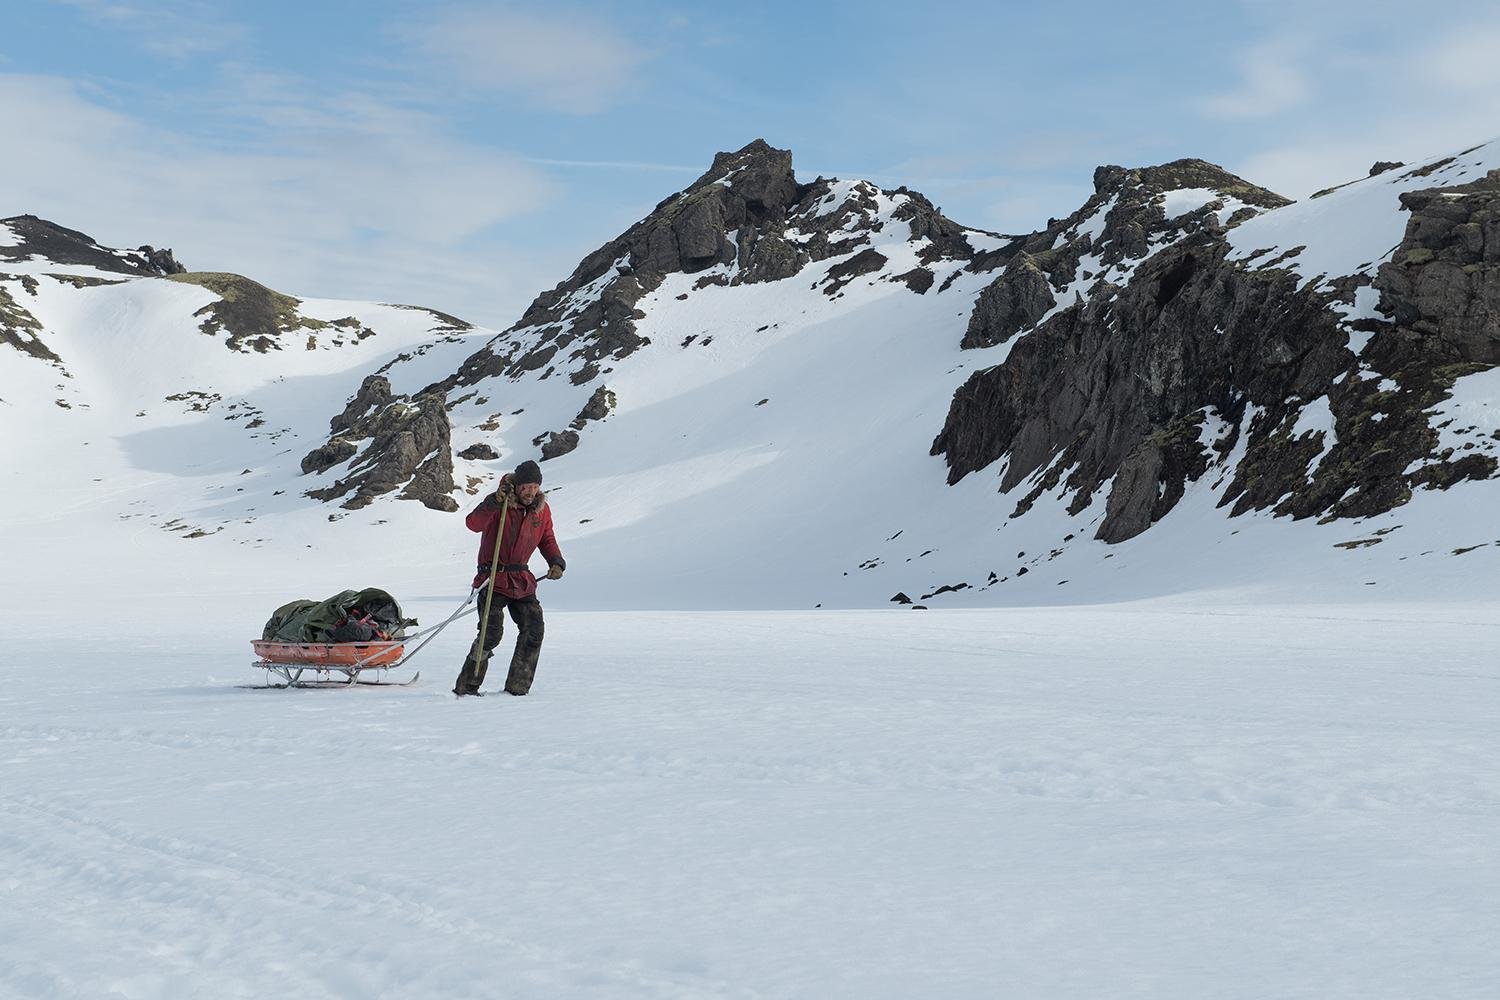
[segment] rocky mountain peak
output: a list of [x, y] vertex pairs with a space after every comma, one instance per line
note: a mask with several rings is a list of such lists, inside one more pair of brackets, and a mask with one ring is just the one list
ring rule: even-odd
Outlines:
[[772, 147], [763, 139], [757, 138], [737, 151], [717, 153], [709, 170], [691, 185], [690, 190], [702, 188], [712, 184], [731, 186], [750, 208], [762, 213], [772, 214], [786, 211], [797, 199], [800, 192], [793, 172], [791, 151]]
[[1102, 165], [1096, 168], [1093, 179], [1096, 195], [1102, 198], [1134, 192], [1150, 195], [1158, 195], [1177, 190], [1205, 189], [1259, 208], [1275, 208], [1290, 204], [1291, 200], [1248, 181], [1211, 162], [1195, 158], [1184, 158], [1153, 166], [1130, 168], [1114, 165]]
[[[902, 239], [925, 242], [921, 260], [970, 259], [975, 255], [963, 228], [943, 217], [927, 198], [903, 188], [888, 192], [869, 182], [818, 178], [807, 184], [797, 182], [790, 150], [777, 149], [759, 137], [736, 151], [717, 153], [709, 170], [688, 187], [658, 203], [649, 215], [584, 259], [569, 278], [534, 300], [519, 322], [466, 361], [459, 373], [430, 388], [447, 390], [497, 376], [515, 379], [529, 372], [565, 375], [575, 386], [591, 383], [644, 344], [634, 324], [643, 317], [636, 304], [673, 274], [701, 275], [685, 295], [707, 288], [784, 280], [800, 273], [808, 264], [839, 257], [851, 257], [848, 277], [878, 269], [886, 258], [870, 249], [874, 233], [893, 221], [903, 225]], [[925, 291], [931, 284], [930, 272], [907, 283], [915, 291]], [[840, 286], [838, 280], [828, 283], [834, 295]]]

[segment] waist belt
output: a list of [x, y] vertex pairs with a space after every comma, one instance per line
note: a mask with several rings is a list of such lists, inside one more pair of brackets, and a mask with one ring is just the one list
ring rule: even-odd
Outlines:
[[[528, 564], [502, 564], [497, 564], [496, 572], [523, 572], [529, 569]], [[482, 563], [478, 565], [478, 572], [482, 575], [487, 575], [490, 569], [489, 565]]]

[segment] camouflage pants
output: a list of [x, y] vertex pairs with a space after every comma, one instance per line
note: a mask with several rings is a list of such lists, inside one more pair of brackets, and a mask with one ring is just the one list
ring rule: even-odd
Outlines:
[[[505, 686], [505, 692], [515, 695], [526, 695], [533, 681], [544, 636], [543, 611], [535, 595], [524, 598], [510, 598], [497, 594], [492, 601], [487, 627], [483, 621], [484, 647], [480, 652], [478, 633], [455, 684], [455, 693], [470, 694], [478, 691], [485, 678], [491, 654], [501, 641], [504, 624], [504, 615], [507, 610], [517, 629], [516, 641]], [[483, 594], [480, 599], [481, 618], [483, 614]]]

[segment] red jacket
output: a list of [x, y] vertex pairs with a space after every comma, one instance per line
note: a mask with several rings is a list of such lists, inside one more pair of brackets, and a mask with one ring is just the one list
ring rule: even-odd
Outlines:
[[[504, 565], [525, 565], [538, 547], [550, 566], [565, 567], [565, 561], [554, 537], [551, 513], [544, 494], [538, 492], [531, 505], [522, 505], [511, 486], [510, 475], [505, 475], [498, 492], [511, 501], [505, 519], [504, 537], [499, 550], [500, 569], [496, 574], [495, 594], [511, 598], [524, 598], [536, 593], [536, 577], [528, 570], [505, 570]], [[472, 585], [476, 588], [488, 580], [502, 513], [502, 504], [495, 494], [490, 494], [466, 516], [466, 526], [473, 531], [482, 533], [478, 556], [478, 569]]]

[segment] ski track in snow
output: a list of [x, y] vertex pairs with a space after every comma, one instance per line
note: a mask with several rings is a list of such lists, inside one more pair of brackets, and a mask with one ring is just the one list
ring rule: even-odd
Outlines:
[[[1494, 708], [1500, 670], [1487, 655], [1500, 623], [1478, 604], [1235, 605], [1188, 598], [1123, 605], [947, 612], [553, 613], [534, 695], [455, 701], [446, 690], [473, 623], [462, 620], [422, 653], [423, 684], [409, 689], [250, 691], [249, 644], [211, 624], [238, 618], [227, 605], [156, 635], [142, 631], [143, 609], [56, 636], [57, 613], [39, 608], [3, 638], [10, 670], [0, 712], [0, 996], [171, 997], [803, 997], [1339, 997], [1486, 996], [1497, 976], [1500, 786]], [[432, 598], [409, 609], [434, 622], [450, 605]]]

